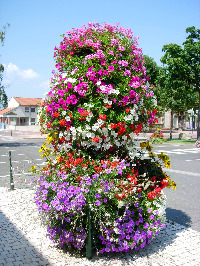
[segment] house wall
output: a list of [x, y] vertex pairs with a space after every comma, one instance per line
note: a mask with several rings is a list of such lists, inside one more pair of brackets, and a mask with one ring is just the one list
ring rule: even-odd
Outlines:
[[14, 107], [18, 107], [19, 105], [19, 103], [13, 98], [11, 98], [8, 103], [8, 108]]
[[14, 125], [12, 126], [19, 125], [25, 125], [23, 126], [33, 125], [33, 123], [31, 123], [31, 118], [34, 118], [35, 120], [35, 124], [37, 124], [39, 120], [39, 117], [37, 113], [38, 111], [38, 107], [34, 107], [33, 105], [33, 108], [35, 108], [35, 112], [31, 112], [31, 107], [27, 107], [29, 108], [29, 112], [26, 112], [25, 106], [20, 106], [18, 107], [12, 111], [13, 115], [8, 113], [8, 114], [4, 116], [7, 118], [7, 124]]

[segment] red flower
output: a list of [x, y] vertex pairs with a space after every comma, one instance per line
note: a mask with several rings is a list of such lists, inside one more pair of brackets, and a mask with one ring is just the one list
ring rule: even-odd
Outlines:
[[91, 140], [98, 143], [100, 139], [99, 137], [95, 137]]
[[156, 193], [153, 191], [150, 192], [149, 191], [147, 195], [149, 199], [154, 199], [156, 197]]
[[49, 128], [53, 125], [50, 123], [51, 122], [47, 123], [47, 128]]
[[126, 128], [122, 127], [120, 127], [118, 131], [118, 134], [121, 135], [127, 131]]
[[59, 112], [55, 112], [54, 111], [53, 116], [56, 118], [60, 115]]
[[115, 124], [111, 123], [113, 124], [110, 125], [112, 129], [114, 129], [119, 125]]
[[66, 120], [65, 119], [61, 119], [59, 122], [61, 127], [64, 127], [66, 124]]
[[134, 129], [134, 124], [132, 124], [128, 126], [131, 128]]
[[106, 116], [107, 115], [103, 114], [101, 115], [100, 115], [98, 119], [105, 120], [106, 120]]
[[135, 186], [137, 183], [137, 178], [133, 177], [132, 175], [128, 175], [127, 178], [131, 183], [132, 181]]

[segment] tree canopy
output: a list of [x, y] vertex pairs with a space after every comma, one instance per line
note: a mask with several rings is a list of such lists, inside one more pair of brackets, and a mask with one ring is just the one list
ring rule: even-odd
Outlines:
[[[189, 34], [182, 46], [175, 44], [169, 43], [171, 44], [164, 45], [162, 51], [165, 52], [164, 56], [160, 59], [163, 64], [163, 71], [160, 77], [161, 87], [161, 102], [164, 101], [166, 109], [171, 109], [175, 112], [179, 114], [179, 118], [183, 118], [182, 117], [183, 112], [192, 108], [198, 109], [197, 102], [198, 104], [198, 93], [200, 95], [199, 79], [200, 77], [200, 64], [199, 66], [200, 58], [199, 52], [200, 50], [200, 30], [194, 28], [196, 27], [190, 27], [186, 29], [186, 33], [190, 33]], [[199, 121], [198, 124], [197, 137], [200, 137], [199, 126]], [[198, 117], [198, 122], [200, 119]], [[200, 110], [199, 115], [200, 117]]]
[[[8, 100], [7, 96], [5, 92], [5, 88], [2, 84], [4, 68], [3, 64], [0, 63], [0, 107], [1, 105], [5, 108], [7, 106], [7, 102]], [[4, 43], [4, 42], [7, 28], [11, 26], [10, 25], [8, 22], [6, 26], [5, 27], [4, 25], [2, 30], [0, 30], [0, 42], [3, 47]]]

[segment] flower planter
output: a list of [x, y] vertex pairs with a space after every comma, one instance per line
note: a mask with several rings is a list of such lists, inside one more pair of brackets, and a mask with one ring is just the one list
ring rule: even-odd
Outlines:
[[[58, 72], [53, 71], [53, 76], [51, 80], [51, 89], [41, 106], [40, 117], [41, 131], [49, 135], [40, 150], [47, 161], [46, 166], [41, 169], [41, 176], [38, 180], [35, 200], [39, 210], [43, 224], [47, 227], [48, 235], [55, 243], [72, 247], [78, 250], [85, 249], [88, 260], [92, 258], [93, 249], [101, 253], [126, 251], [142, 248], [150, 243], [152, 238], [156, 235], [163, 226], [163, 208], [164, 198], [162, 192], [163, 187], [175, 187], [175, 183], [162, 170], [163, 162], [166, 167], [170, 166], [169, 157], [164, 154], [155, 155], [149, 142], [141, 142], [139, 147], [136, 138], [139, 132], [146, 130], [156, 122], [156, 110], [153, 97], [153, 88], [146, 86], [147, 77], [141, 49], [137, 48], [137, 37], [133, 40], [131, 30], [107, 24], [90, 23], [86, 26], [67, 32], [54, 55]], [[143, 158], [144, 152], [148, 152], [148, 159]]]

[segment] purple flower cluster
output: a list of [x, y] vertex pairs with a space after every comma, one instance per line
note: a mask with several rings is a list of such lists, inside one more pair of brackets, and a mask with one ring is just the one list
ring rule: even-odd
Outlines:
[[[163, 228], [164, 226], [160, 220], [152, 221], [151, 220], [151, 224], [144, 222], [142, 217], [145, 213], [142, 215], [142, 209], [135, 208], [135, 212], [131, 211], [128, 209], [125, 210], [124, 215], [114, 221], [114, 228], [105, 218], [105, 221], [99, 221], [101, 233], [99, 237], [101, 241], [103, 247], [99, 251], [100, 253], [109, 252], [125, 252], [129, 251], [133, 249], [138, 250], [148, 245], [151, 241], [154, 236], [159, 232], [159, 228]], [[141, 218], [135, 218], [139, 216]], [[150, 218], [156, 218], [155, 217]]]
[[70, 245], [72, 245], [76, 248], [80, 249], [85, 245], [86, 233], [84, 228], [76, 225], [76, 220], [80, 215], [80, 217], [85, 215], [82, 212], [83, 207], [86, 205], [85, 197], [82, 192], [81, 187], [76, 187], [68, 182], [61, 183], [60, 181], [54, 182], [47, 182], [43, 176], [38, 181], [39, 186], [36, 192], [35, 201], [38, 207], [39, 212], [42, 214], [42, 219], [44, 224], [47, 224], [47, 229], [50, 239], [57, 242], [61, 245], [68, 243]]

